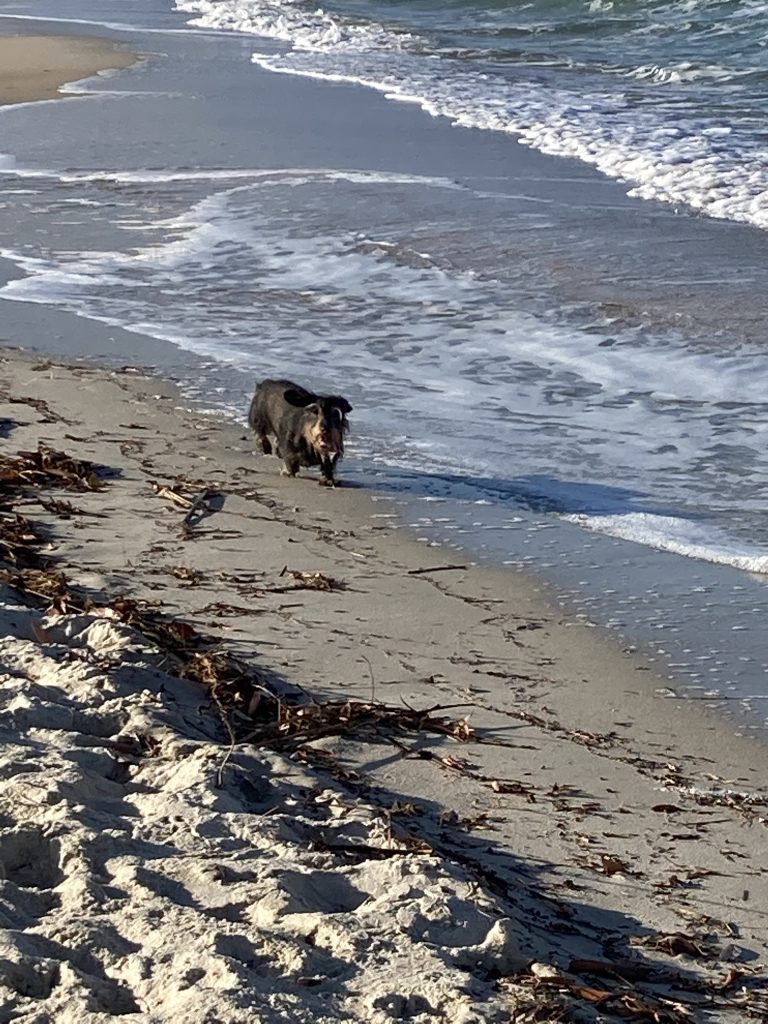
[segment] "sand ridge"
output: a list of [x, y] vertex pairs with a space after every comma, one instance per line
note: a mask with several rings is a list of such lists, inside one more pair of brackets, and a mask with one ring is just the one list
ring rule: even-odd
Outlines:
[[[351, 699], [426, 708], [448, 703], [471, 724], [471, 738], [342, 734], [314, 740], [300, 756], [238, 742], [223, 767], [228, 738], [205, 687], [173, 675], [164, 652], [122, 622], [94, 613], [43, 614], [6, 589], [4, 615], [0, 832], [3, 997], [19, 1021], [99, 1019], [128, 1013], [135, 1020], [494, 1021], [541, 999], [574, 1001], [580, 1013], [620, 1014], [644, 1005], [662, 1020], [745, 1020], [766, 955], [765, 750], [702, 708], [670, 699], [662, 681], [587, 625], [564, 617], [523, 576], [475, 568], [455, 552], [418, 545], [401, 530], [388, 502], [355, 488], [319, 489], [314, 478], [281, 479], [278, 460], [257, 456], [243, 430], [190, 409], [170, 385], [137, 373], [58, 364], [6, 349], [0, 371], [5, 452], [33, 451], [41, 442], [109, 468], [108, 487], [90, 494], [49, 493], [81, 509], [69, 515], [23, 506], [47, 531], [50, 555], [73, 583], [102, 603], [121, 594], [149, 602], [218, 637], [276, 688], [296, 687], [318, 699]], [[208, 494], [195, 517], [170, 494]], [[643, 975], [662, 968], [678, 983], [643, 987]], [[338, 581], [327, 590], [301, 586], [303, 572]], [[418, 845], [407, 857], [391, 851], [407, 839]]]

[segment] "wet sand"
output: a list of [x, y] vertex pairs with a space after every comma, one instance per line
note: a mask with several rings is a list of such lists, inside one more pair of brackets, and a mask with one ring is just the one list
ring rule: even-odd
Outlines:
[[135, 56], [109, 41], [100, 39], [40, 35], [0, 36], [0, 105], [51, 99], [61, 95], [60, 90], [63, 85], [92, 76], [101, 71], [126, 67], [135, 62]]

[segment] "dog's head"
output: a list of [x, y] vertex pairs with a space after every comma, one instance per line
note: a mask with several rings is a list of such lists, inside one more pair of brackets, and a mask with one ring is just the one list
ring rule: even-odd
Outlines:
[[344, 435], [348, 430], [347, 414], [353, 410], [346, 398], [337, 395], [321, 396], [288, 388], [283, 395], [287, 403], [303, 410], [302, 432], [307, 441], [321, 457], [329, 458], [342, 455], [344, 450]]

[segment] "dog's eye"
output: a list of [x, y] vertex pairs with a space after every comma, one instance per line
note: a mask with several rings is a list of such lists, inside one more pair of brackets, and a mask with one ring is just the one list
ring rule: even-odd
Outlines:
[[319, 406], [315, 404], [311, 404], [305, 407], [307, 411], [314, 415], [319, 415], [320, 411]]
[[337, 407], [333, 407], [332, 412], [334, 418], [339, 422], [341, 422], [343, 418], [343, 414], [341, 410]]

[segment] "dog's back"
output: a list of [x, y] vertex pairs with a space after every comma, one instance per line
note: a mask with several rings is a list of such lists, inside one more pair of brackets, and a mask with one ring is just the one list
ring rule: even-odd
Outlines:
[[[258, 385], [250, 405], [248, 417], [249, 425], [260, 438], [263, 448], [266, 436], [270, 434], [277, 437], [280, 425], [293, 407], [285, 400], [286, 391], [295, 392], [305, 396], [308, 404], [312, 399], [312, 394], [289, 380], [281, 379], [266, 379]], [[267, 454], [271, 453], [271, 447]]]

